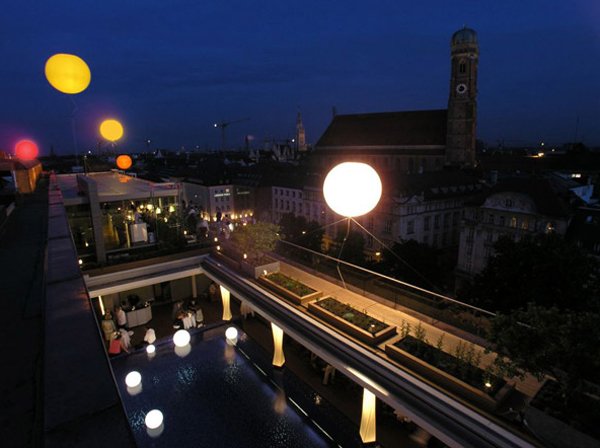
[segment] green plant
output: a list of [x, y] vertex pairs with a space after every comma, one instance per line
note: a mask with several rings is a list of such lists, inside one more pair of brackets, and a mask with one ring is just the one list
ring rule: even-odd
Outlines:
[[353, 324], [364, 330], [374, 334], [388, 327], [386, 324], [355, 309], [348, 304], [344, 304], [333, 298], [329, 297], [317, 302], [316, 305]]
[[276, 245], [280, 238], [279, 233], [279, 227], [273, 224], [264, 222], [257, 222], [256, 224], [244, 226], [238, 226], [231, 234], [230, 240], [233, 246], [240, 252], [254, 258], [257, 262], [264, 257], [264, 252], [270, 251], [274, 250]]
[[315, 293], [316, 291], [300, 282], [279, 272], [274, 272], [267, 276], [268, 279], [276, 284], [301, 297], [309, 295]]

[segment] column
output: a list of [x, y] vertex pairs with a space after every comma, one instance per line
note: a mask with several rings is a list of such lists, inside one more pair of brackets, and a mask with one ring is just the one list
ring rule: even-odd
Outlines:
[[197, 298], [198, 297], [197, 293], [196, 276], [197, 275], [193, 275], [189, 278], [191, 278], [192, 296], [193, 298]]
[[227, 321], [231, 320], [232, 316], [230, 308], [230, 292], [225, 288], [221, 285], [220, 288], [223, 306], [223, 315], [222, 320]]
[[285, 359], [283, 351], [283, 330], [274, 324], [272, 322], [271, 325], [273, 334], [274, 346], [273, 365], [277, 367], [282, 367], [285, 362]]
[[363, 443], [370, 443], [376, 441], [376, 399], [375, 395], [366, 389], [364, 389], [361, 421], [360, 430], [360, 435]]

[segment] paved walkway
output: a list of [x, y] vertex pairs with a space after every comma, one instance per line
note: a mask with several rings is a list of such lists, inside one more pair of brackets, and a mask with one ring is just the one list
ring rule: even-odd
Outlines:
[[[435, 345], [441, 336], [444, 335], [443, 344], [443, 351], [451, 354], [454, 353], [458, 344], [473, 343], [477, 354], [481, 353], [481, 361], [480, 368], [484, 368], [493, 362], [496, 356], [495, 352], [486, 354], [483, 346], [484, 340], [473, 335], [465, 336], [462, 330], [451, 328], [447, 325], [435, 326], [417, 318], [413, 313], [409, 314], [400, 310], [394, 309], [385, 304], [386, 300], [382, 298], [375, 300], [356, 293], [342, 287], [335, 283], [335, 278], [329, 281], [311, 274], [286, 262], [281, 261], [281, 271], [286, 274], [321, 291], [326, 295], [330, 295], [345, 303], [361, 311], [365, 310], [369, 315], [387, 323], [400, 327], [403, 322], [410, 324], [412, 331], [420, 322], [426, 333], [426, 340]], [[529, 375], [523, 380], [513, 379], [506, 380], [511, 384], [515, 384], [516, 389], [528, 397], [533, 397], [542, 384]], [[398, 335], [393, 341], [400, 339]], [[379, 346], [383, 349], [385, 343]]]

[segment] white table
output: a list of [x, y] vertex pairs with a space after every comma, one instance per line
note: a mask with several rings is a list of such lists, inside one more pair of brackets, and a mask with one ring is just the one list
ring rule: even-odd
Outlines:
[[152, 315], [151, 306], [146, 306], [148, 307], [141, 308], [126, 312], [127, 324], [126, 323], [127, 328], [130, 328], [146, 324], [148, 322], [152, 319]]

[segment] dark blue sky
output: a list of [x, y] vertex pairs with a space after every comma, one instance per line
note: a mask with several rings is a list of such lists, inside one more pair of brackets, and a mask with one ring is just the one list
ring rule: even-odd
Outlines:
[[39, 143], [42, 154], [48, 154], [51, 143], [59, 154], [73, 152], [69, 97], [53, 89], [44, 78], [44, 63], [54, 53], [73, 53], [86, 60], [93, 74], [89, 89], [74, 97], [77, 104], [76, 128], [80, 151], [95, 147], [102, 118], [118, 118], [125, 127], [125, 136], [118, 146], [131, 151], [144, 149], [141, 139], [152, 138], [153, 147], [181, 148], [220, 147], [220, 132], [212, 126], [216, 121], [252, 118], [228, 128], [228, 143], [240, 147], [246, 134], [254, 135], [257, 143], [266, 138], [284, 139], [293, 135], [297, 106], [301, 107], [309, 142], [315, 143], [330, 121], [332, 105], [341, 113], [353, 113], [446, 108], [449, 88], [449, 39], [464, 23], [478, 32], [480, 41], [478, 138], [493, 144], [502, 137], [510, 144], [531, 144], [544, 140], [556, 145], [573, 140], [579, 115], [579, 138], [589, 145], [600, 145], [600, 2], [595, 0], [533, 1], [405, 1], [361, 0], [288, 2], [284, 1], [112, 0], [45, 1], [13, 0], [3, 6], [0, 21], [0, 148], [12, 151], [17, 140], [30, 137]]

